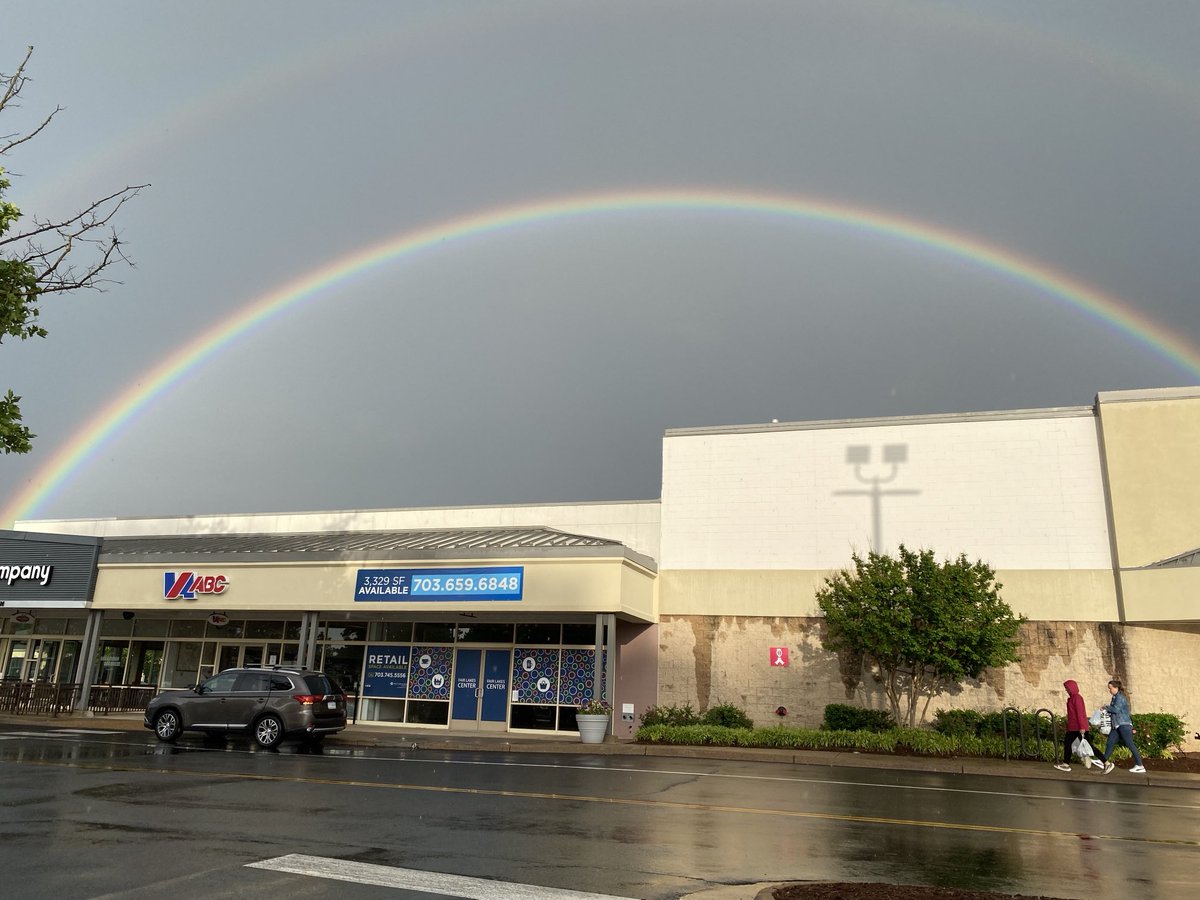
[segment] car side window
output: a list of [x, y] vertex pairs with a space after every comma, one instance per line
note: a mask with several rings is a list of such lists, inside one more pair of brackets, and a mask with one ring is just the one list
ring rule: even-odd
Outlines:
[[234, 690], [237, 692], [251, 692], [256, 693], [270, 691], [271, 676], [264, 673], [243, 673], [238, 678]]
[[274, 692], [287, 692], [293, 689], [291, 681], [285, 677], [277, 676], [270, 677], [270, 685], [269, 689]]
[[205, 681], [202, 686], [202, 693], [222, 693], [231, 692], [239, 675], [237, 672], [225, 672], [212, 677]]

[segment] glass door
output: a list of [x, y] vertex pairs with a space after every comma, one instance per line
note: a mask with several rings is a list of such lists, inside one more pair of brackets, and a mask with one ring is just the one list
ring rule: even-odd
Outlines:
[[511, 651], [507, 649], [461, 649], [456, 650], [452, 697], [451, 728], [457, 730], [482, 731], [504, 731], [507, 726], [507, 716]]

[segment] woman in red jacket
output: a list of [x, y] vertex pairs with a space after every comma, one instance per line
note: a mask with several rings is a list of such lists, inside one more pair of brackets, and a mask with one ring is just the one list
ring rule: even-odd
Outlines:
[[[1086, 739], [1089, 727], [1089, 722], [1085, 704], [1075, 680], [1068, 680], [1064, 682], [1067, 695], [1066, 729], [1063, 748], [1063, 762], [1054, 766], [1061, 771], [1071, 771], [1070, 762], [1072, 745], [1075, 739]], [[1089, 757], [1084, 760], [1085, 768], [1093, 764], [1094, 757]]]

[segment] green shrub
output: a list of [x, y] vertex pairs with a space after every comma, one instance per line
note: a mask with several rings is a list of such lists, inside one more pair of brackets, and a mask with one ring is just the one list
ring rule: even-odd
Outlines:
[[[1025, 711], [1018, 713], [997, 711], [982, 714], [977, 732], [980, 736], [989, 735], [1004, 737], [1006, 727], [1010, 741], [1017, 741], [1023, 731], [1027, 742], [1034, 740], [1040, 732], [1043, 740], [1053, 738], [1054, 722], [1062, 717], [1049, 717], [1030, 711]], [[1063, 730], [1060, 720], [1059, 731], [1060, 737]]]
[[694, 711], [691, 704], [681, 706], [651, 706], [641, 715], [641, 725], [646, 726], [656, 726], [660, 725], [673, 726], [683, 726], [699, 724], [701, 720], [700, 716]]
[[1135, 742], [1143, 756], [1150, 758], [1173, 758], [1174, 754], [1181, 751], [1183, 741], [1186, 735], [1185, 723], [1180, 717], [1165, 713], [1140, 713], [1130, 716], [1133, 723]]
[[[644, 723], [635, 736], [636, 741], [656, 744], [881, 753], [903, 753], [926, 756], [1004, 758], [1005, 750], [1000, 714], [973, 713], [979, 717], [979, 734], [949, 734], [939, 729], [892, 729], [884, 731], [836, 729], [806, 729], [777, 725], [764, 728], [728, 727], [716, 724], [689, 724]], [[1133, 715], [1138, 747], [1146, 759], [1167, 758], [1180, 746], [1187, 732], [1180, 717], [1164, 713]], [[1008, 756], [1012, 759], [1039, 759], [1050, 762], [1061, 759], [1061, 744], [1055, 740], [1045, 715], [1037, 722], [1033, 713], [1021, 714], [1026, 726], [1024, 756], [1022, 756], [1016, 715], [1009, 714]], [[689, 707], [646, 711], [643, 721], [654, 712], [656, 717], [697, 718]], [[964, 730], [972, 718], [969, 714], [947, 716], [945, 728]], [[1117, 748], [1112, 758], [1123, 761], [1130, 754], [1123, 748]], [[1094, 731], [1092, 737], [1103, 750], [1103, 737]], [[1058, 741], [1064, 732], [1060, 722]], [[1034, 726], [1040, 725], [1040, 741]]]
[[830, 704], [825, 707], [822, 729], [833, 731], [866, 731], [879, 732], [896, 728], [896, 723], [888, 711], [865, 708], [843, 704]]
[[726, 703], [712, 707], [703, 715], [702, 722], [706, 724], [733, 728], [752, 729], [754, 726], [753, 722], [744, 711], [735, 705]]
[[940, 710], [935, 714], [932, 725], [934, 730], [943, 735], [958, 737], [978, 737], [984, 714], [975, 710], [952, 710]]

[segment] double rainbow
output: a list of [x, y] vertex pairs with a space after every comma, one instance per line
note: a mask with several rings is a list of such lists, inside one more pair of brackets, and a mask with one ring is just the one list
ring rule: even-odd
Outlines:
[[30, 518], [135, 417], [189, 374], [238, 341], [249, 337], [278, 316], [329, 295], [355, 277], [408, 258], [432, 247], [536, 224], [543, 226], [581, 218], [667, 211], [706, 213], [733, 211], [818, 226], [832, 226], [866, 236], [883, 238], [957, 259], [1002, 276], [1044, 297], [1104, 322], [1139, 345], [1173, 362], [1190, 378], [1200, 379], [1200, 349], [1156, 322], [1126, 302], [1032, 260], [980, 240], [909, 218], [880, 211], [799, 197], [704, 189], [700, 190], [651, 190], [582, 194], [482, 211], [401, 233], [332, 261], [254, 298], [143, 373], [79, 428], [0, 510], [0, 524]]

